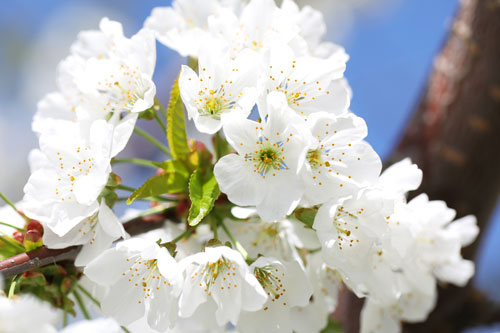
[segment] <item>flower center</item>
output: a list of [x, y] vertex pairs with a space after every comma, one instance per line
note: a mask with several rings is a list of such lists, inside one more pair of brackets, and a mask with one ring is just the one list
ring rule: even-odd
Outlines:
[[212, 296], [211, 287], [215, 287], [219, 289], [228, 291], [238, 286], [236, 276], [236, 267], [233, 262], [229, 260], [223, 256], [215, 262], [208, 263], [199, 270], [193, 273], [192, 279], [199, 278], [201, 279], [200, 283], [200, 287], [204, 287], [204, 291], [207, 292], [208, 296]]
[[[155, 259], [146, 260], [138, 255], [125, 260], [129, 262], [133, 260], [132, 266], [126, 272], [122, 273], [122, 277], [126, 279], [135, 287], [143, 289], [144, 295], [144, 299], [151, 297], [151, 294], [163, 287], [171, 286], [171, 283], [166, 280], [159, 272], [157, 266], [157, 260]], [[138, 304], [142, 303], [142, 300], [138, 300]]]
[[[264, 289], [271, 300], [271, 302], [275, 302], [285, 295], [286, 291], [282, 283], [282, 278], [286, 275], [280, 270], [270, 265], [262, 267], [256, 267], [254, 270], [254, 274], [257, 279]], [[286, 302], [282, 302], [283, 306], [286, 306]], [[267, 311], [267, 306], [263, 309]]]
[[[261, 138], [260, 142], [257, 143], [263, 145], [259, 149], [254, 151], [254, 153], [248, 153], [244, 155], [245, 161], [250, 161], [254, 163], [254, 172], [259, 173], [263, 178], [271, 171], [273, 171], [272, 176], [276, 175], [275, 171], [284, 170], [288, 170], [288, 167], [285, 162], [284, 149], [282, 148], [283, 144], [281, 141], [279, 141], [273, 144], [263, 143], [265, 141]], [[265, 138], [266, 142], [269, 139]]]
[[329, 166], [329, 162], [324, 162], [322, 159], [322, 150], [320, 149], [316, 149], [312, 150], [309, 150], [306, 156], [306, 158], [310, 165], [312, 169], [318, 169], [318, 168], [323, 166], [324, 165]]
[[221, 114], [222, 114], [233, 108], [236, 103], [225, 98], [225, 95], [223, 85], [221, 85], [221, 88], [216, 91], [214, 90], [210, 90], [209, 93], [200, 93], [200, 99], [195, 102], [198, 106], [198, 111], [201, 116], [208, 116], [220, 121]]

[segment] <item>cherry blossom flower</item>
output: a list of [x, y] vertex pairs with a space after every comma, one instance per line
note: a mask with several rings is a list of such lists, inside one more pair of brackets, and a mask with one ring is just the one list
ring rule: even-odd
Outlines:
[[116, 247], [105, 251], [85, 268], [84, 273], [93, 281], [99, 284], [110, 288], [109, 292], [100, 304], [104, 313], [114, 318], [122, 325], [126, 325], [142, 317], [146, 311], [149, 325], [154, 329], [161, 331], [174, 327], [177, 318], [178, 306], [178, 297], [182, 287], [182, 275], [177, 263], [171, 256], [166, 248], [162, 248], [155, 243], [140, 239], [132, 239], [118, 243]]
[[[203, 317], [210, 316], [210, 312], [215, 312], [215, 318], [218, 326], [222, 326], [230, 322], [236, 325], [240, 316], [241, 311], [256, 311], [261, 309], [267, 298], [266, 294], [244, 260], [240, 253], [225, 246], [215, 247], [216, 248], [207, 247], [204, 252], [196, 253], [180, 261], [185, 273], [185, 278], [182, 293], [180, 299], [180, 316], [184, 318], [191, 318], [196, 321], [203, 321]], [[201, 305], [204, 309], [205, 315], [199, 317], [194, 314]]]
[[230, 201], [241, 206], [256, 206], [258, 214], [266, 221], [277, 221], [282, 219], [295, 208], [303, 194], [303, 186], [297, 176], [303, 166], [306, 152], [310, 141], [307, 131], [301, 130], [302, 121], [289, 112], [286, 100], [283, 94], [275, 92], [269, 95], [268, 100], [269, 117], [264, 123], [260, 123], [246, 119], [236, 118], [224, 125], [224, 132], [229, 142], [238, 154], [229, 154], [220, 159], [215, 166], [214, 173], [219, 184], [221, 191], [227, 194]]
[[259, 112], [262, 118], [267, 116], [266, 97], [269, 92], [276, 91], [283, 92], [287, 97], [288, 105], [299, 115], [306, 116], [319, 111], [329, 112], [338, 115], [346, 113], [350, 102], [350, 92], [343, 75], [348, 57], [342, 52], [327, 59], [322, 59], [309, 56], [296, 56], [291, 48], [285, 45], [277, 44], [269, 50], [267, 64], [262, 73], [259, 83], [265, 88], [259, 100]]
[[299, 263], [295, 261], [289, 262], [281, 262], [276, 259], [269, 257], [259, 257], [250, 267], [257, 279], [264, 289], [268, 296], [267, 302], [263, 306], [261, 310], [254, 312], [243, 312], [237, 327], [238, 331], [242, 333], [251, 332], [292, 332], [291, 309], [295, 306], [303, 306], [307, 305], [312, 294], [312, 288], [303, 269]]
[[232, 60], [227, 57], [226, 61], [222, 61], [228, 55], [222, 50], [216, 50], [212, 47], [201, 54], [198, 61], [199, 72], [198, 76], [190, 67], [182, 66], [179, 82], [180, 93], [187, 110], [189, 119], [193, 119], [197, 129], [201, 132], [212, 134], [218, 131], [222, 126], [222, 119], [225, 115], [235, 113], [246, 118], [255, 104], [257, 97], [257, 80], [259, 72], [259, 65], [255, 56], [251, 51], [241, 53], [236, 59]]
[[197, 57], [203, 55], [202, 49], [199, 42], [209, 36], [208, 18], [224, 8], [231, 10], [237, 10], [241, 5], [239, 0], [175, 0], [171, 7], [158, 7], [154, 8], [150, 15], [146, 20], [144, 24], [145, 27], [154, 31], [158, 40], [163, 44], [176, 51], [183, 56]]
[[306, 163], [301, 174], [306, 188], [303, 200], [303, 204], [313, 205], [322, 203], [332, 199], [344, 197], [356, 192], [360, 187], [376, 184], [382, 167], [380, 158], [370, 145], [362, 140], [367, 134], [367, 129], [364, 120], [352, 114], [338, 117], [323, 113], [315, 113], [309, 118], [307, 123], [315, 142], [308, 151], [306, 158]]

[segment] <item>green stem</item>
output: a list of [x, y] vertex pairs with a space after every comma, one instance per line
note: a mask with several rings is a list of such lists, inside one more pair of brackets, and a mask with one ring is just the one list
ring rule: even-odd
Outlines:
[[239, 251], [246, 261], [249, 259], [248, 253], [243, 247], [233, 236], [222, 220], [221, 225], [221, 226], [231, 241], [235, 246], [238, 251]]
[[134, 132], [142, 137], [163, 152], [168, 156], [172, 156], [168, 148], [161, 143], [146, 132], [135, 126], [134, 131]]
[[189, 227], [181, 234], [171, 241], [171, 242], [176, 243], [181, 240], [185, 237], [191, 234], [194, 229], [196, 229], [196, 226], [192, 226], [194, 227]]
[[111, 164], [123, 164], [125, 163], [154, 168], [154, 169], [158, 169], [158, 166], [155, 165], [154, 162], [148, 160], [135, 158], [127, 158], [117, 159], [118, 158], [111, 160]]
[[[157, 202], [174, 202], [178, 201], [174, 199], [170, 199], [162, 197], [146, 197], [148, 198], [143, 198], [135, 199], [135, 201], [138, 200], [148, 201]], [[121, 197], [117, 198], [117, 201], [126, 201], [130, 198], [126, 197]]]
[[77, 288], [88, 298], [96, 305], [99, 307], [101, 306], [99, 301], [93, 297], [91, 293], [84, 288], [84, 287], [79, 284], [77, 284]]
[[126, 333], [130, 333], [130, 331], [124, 326], [120, 326], [122, 330]]
[[68, 313], [65, 309], [64, 311], [63, 318], [63, 328], [67, 326], [68, 318]]
[[18, 276], [15, 276], [12, 281], [9, 289], [8, 298], [12, 298], [14, 295], [15, 289], [17, 282], [16, 280]]
[[0, 225], [4, 225], [5, 226], [10, 227], [17, 230], [22, 232], [26, 232], [26, 230], [22, 228], [18, 228], [18, 227], [12, 225], [5, 222], [1, 222], [0, 220]]
[[157, 100], [156, 101], [156, 105], [158, 106], [159, 110], [165, 118], [166, 120], [168, 117], [168, 116], [167, 112], [162, 104]]
[[85, 319], [90, 320], [91, 318], [85, 306], [79, 293], [78, 293], [76, 289], [72, 289], [74, 290], [72, 292], [83, 315], [84, 315]]
[[20, 253], [25, 252], [25, 248], [23, 246], [16, 244], [15, 243], [8, 240], [7, 238], [0, 236], [0, 241], [1, 241], [10, 246]]
[[165, 133], [166, 133], [167, 129], [165, 124], [160, 118], [157, 112], [155, 111], [153, 114], [153, 116], [157, 123], [158, 123]]
[[134, 192], [136, 189], [133, 188], [125, 185], [119, 184], [120, 185], [116, 186], [116, 189], [121, 190], [127, 191], [130, 192]]
[[1, 197], [6, 204], [7, 204], [19, 214], [24, 220], [28, 222], [29, 220], [26, 216], [19, 211], [15, 206], [4, 194], [0, 192], [0, 199]]

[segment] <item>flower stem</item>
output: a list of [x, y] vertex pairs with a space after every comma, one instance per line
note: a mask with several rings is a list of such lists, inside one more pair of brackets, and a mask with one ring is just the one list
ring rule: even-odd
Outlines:
[[[157, 202], [174, 202], [178, 201], [174, 199], [170, 199], [163, 197], [145, 197], [147, 198], [142, 198], [136, 199], [134, 200], [139, 200]], [[121, 197], [117, 198], [117, 201], [126, 201], [130, 198], [126, 197]]]
[[224, 223], [225, 222], [221, 221], [221, 226], [231, 241], [235, 246], [238, 251], [239, 251], [246, 261], [250, 259], [248, 255], [248, 253], [238, 241], [236, 240], [227, 227]]
[[171, 242], [176, 243], [181, 240], [185, 237], [191, 234], [194, 229], [196, 229], [196, 226], [191, 226], [193, 227], [188, 227], [184, 232], [171, 241]]
[[100, 302], [92, 296], [93, 295], [82, 286], [79, 284], [77, 284], [77, 288], [88, 298], [96, 305], [99, 307], [100, 307]]
[[153, 116], [157, 123], [158, 123], [165, 133], [166, 133], [167, 129], [165, 123], [166, 122], [163, 122], [160, 118], [158, 114], [155, 109], [155, 113], [154, 111]]
[[127, 191], [130, 192], [134, 192], [136, 189], [133, 188], [125, 185], [119, 184], [120, 185], [116, 186], [116, 189], [121, 190]]
[[112, 164], [125, 164], [125, 163], [148, 167], [156, 169], [159, 167], [155, 165], [154, 162], [148, 160], [135, 158], [123, 158], [121, 159], [113, 159], [111, 163]]
[[5, 222], [1, 222], [0, 220], [0, 225], [3, 225], [14, 229], [22, 232], [26, 232], [26, 230], [25, 229], [14, 226]]
[[160, 150], [168, 156], [172, 156], [168, 148], [161, 143], [149, 134], [141, 129], [135, 126], [134, 131], [134, 132], [142, 137]]
[[15, 276], [12, 281], [9, 289], [8, 298], [12, 298], [14, 295], [15, 289], [17, 282], [16, 280], [18, 276]]
[[25, 252], [25, 248], [23, 246], [16, 244], [15, 243], [8, 240], [7, 238], [0, 236], [0, 241], [1, 241], [6, 244], [10, 246], [20, 253]]
[[6, 204], [7, 204], [19, 214], [24, 220], [28, 222], [29, 220], [26, 216], [19, 211], [15, 206], [4, 194], [0, 192], [0, 199], [1, 197]]
[[90, 320], [91, 318], [84, 304], [80, 295], [76, 289], [72, 289], [74, 290], [72, 292], [83, 315], [84, 315], [85, 319]]

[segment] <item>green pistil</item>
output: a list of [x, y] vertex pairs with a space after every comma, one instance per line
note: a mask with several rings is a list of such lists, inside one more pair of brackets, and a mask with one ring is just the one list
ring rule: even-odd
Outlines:
[[311, 168], [316, 169], [324, 165], [329, 162], [323, 162], [323, 160], [321, 158], [321, 150], [319, 149], [315, 149], [313, 150], [309, 150], [306, 156], [307, 160], [309, 163], [311, 167]]
[[273, 267], [268, 265], [263, 267], [256, 267], [254, 270], [254, 274], [257, 279], [264, 289], [271, 293], [276, 300], [280, 297], [281, 284], [281, 280], [274, 276], [271, 272], [273, 269]]

